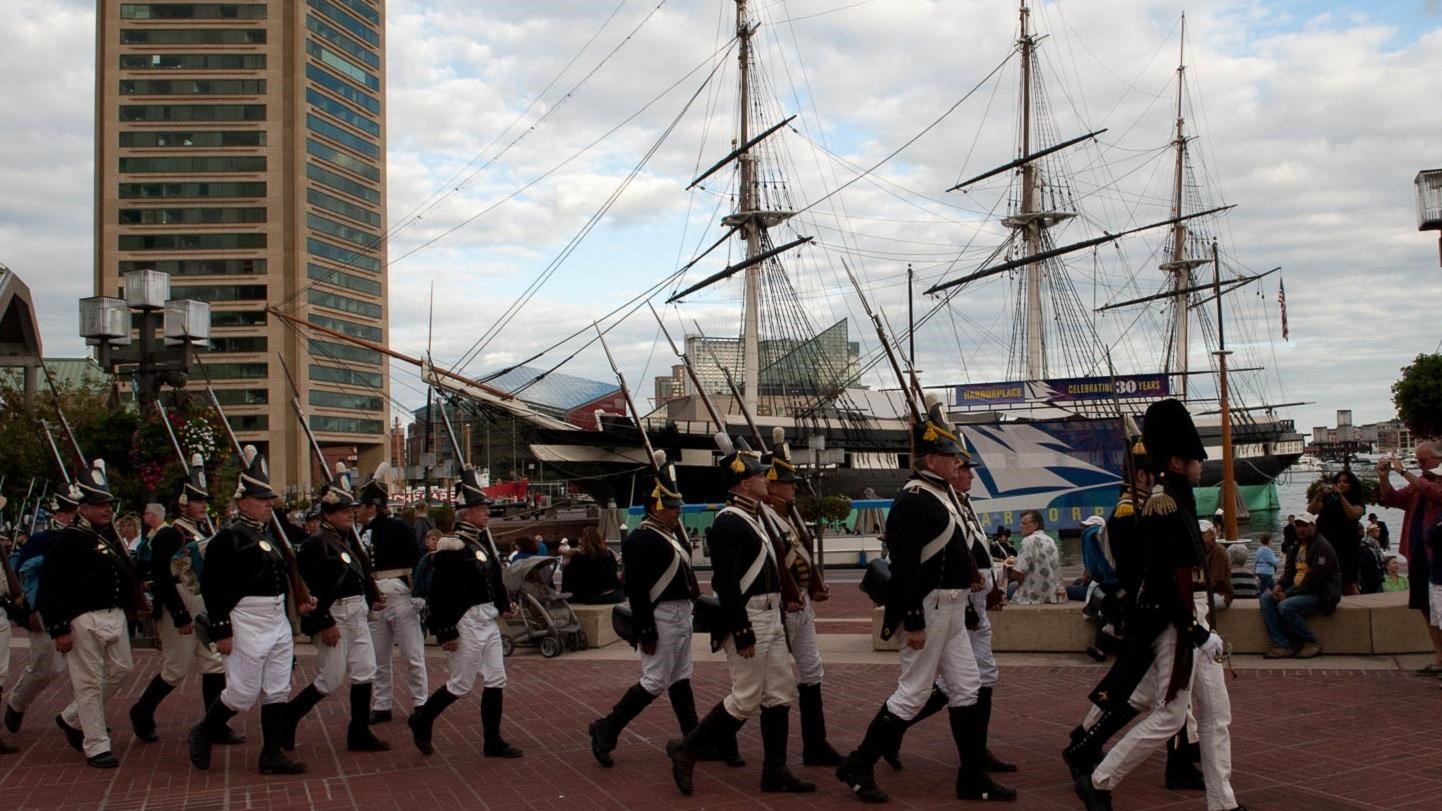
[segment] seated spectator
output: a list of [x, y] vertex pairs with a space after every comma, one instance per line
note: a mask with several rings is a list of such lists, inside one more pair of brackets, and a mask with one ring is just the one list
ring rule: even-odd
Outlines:
[[1248, 556], [1248, 550], [1244, 543], [1229, 545], [1227, 552], [1228, 559], [1231, 565], [1231, 584], [1233, 599], [1250, 599], [1257, 598], [1260, 593], [1257, 576], [1246, 568]]
[[620, 579], [618, 561], [596, 527], [590, 526], [583, 529], [578, 546], [563, 569], [562, 590], [570, 595], [568, 599], [573, 603], [586, 604], [610, 604], [622, 602], [625, 598]]
[[1102, 546], [1102, 530], [1105, 525], [1105, 519], [1100, 516], [1093, 515], [1082, 521], [1081, 546], [1084, 574], [1078, 582], [1066, 587], [1068, 599], [1074, 601], [1085, 601], [1092, 583], [1101, 586], [1113, 582], [1115, 578]]
[[1389, 553], [1386, 558], [1385, 565], [1385, 570], [1382, 587], [1383, 593], [1398, 592], [1408, 592], [1410, 588], [1410, 582], [1407, 576], [1400, 574], [1400, 556], [1395, 553]]
[[1272, 538], [1271, 534], [1262, 534], [1258, 540], [1259, 545], [1254, 565], [1254, 569], [1261, 592], [1271, 592], [1274, 583], [1278, 561], [1276, 554], [1271, 548]]
[[1006, 526], [999, 526], [996, 531], [994, 539], [995, 544], [999, 546], [1005, 552], [1007, 557], [1015, 557], [1016, 550], [1011, 541], [1012, 532], [1010, 528]]
[[1357, 583], [1361, 594], [1380, 593], [1384, 576], [1383, 553], [1376, 538], [1377, 532], [1375, 528], [1369, 528], [1359, 545], [1358, 556]]
[[1226, 550], [1218, 542], [1215, 527], [1210, 521], [1203, 519], [1198, 522], [1206, 555], [1204, 568], [1208, 586], [1212, 593], [1213, 607], [1218, 610], [1229, 607], [1233, 599], [1231, 571]]
[[1373, 527], [1377, 527], [1377, 539], [1379, 547], [1385, 551], [1390, 550], [1390, 532], [1388, 526], [1385, 521], [1380, 520], [1376, 513], [1370, 513], [1368, 517], [1369, 529]]
[[1320, 613], [1331, 614], [1342, 597], [1341, 573], [1333, 546], [1316, 531], [1316, 517], [1309, 512], [1296, 515], [1293, 524], [1297, 540], [1297, 551], [1289, 557], [1283, 575], [1271, 591], [1261, 594], [1260, 601], [1263, 617], [1273, 647], [1264, 653], [1264, 658], [1312, 658], [1322, 651], [1319, 642], [1306, 623], [1306, 617]]
[[1011, 577], [1017, 584], [1011, 596], [1014, 603], [1021, 605], [1066, 602], [1066, 593], [1062, 586], [1060, 557], [1054, 540], [1044, 532], [1044, 519], [1038, 511], [1028, 510], [1021, 516], [1021, 528], [1025, 535], [1020, 546], [1019, 553], [1011, 564]]
[[531, 536], [522, 534], [513, 541], [513, 549], [508, 559], [512, 563], [532, 557], [545, 555], [544, 546], [539, 535]]

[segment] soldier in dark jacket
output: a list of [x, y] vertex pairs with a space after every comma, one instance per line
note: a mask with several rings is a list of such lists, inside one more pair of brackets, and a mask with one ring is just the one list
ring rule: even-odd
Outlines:
[[72, 747], [86, 754], [87, 764], [99, 768], [117, 768], [120, 762], [112, 753], [103, 705], [133, 668], [128, 629], [128, 618], [148, 615], [149, 610], [127, 551], [111, 525], [116, 500], [109, 489], [103, 460], [98, 460], [76, 480], [80, 495], [77, 520], [47, 547], [41, 575], [38, 607], [56, 649], [64, 655], [75, 698], [55, 720]]
[[614, 765], [611, 756], [622, 730], [665, 690], [684, 736], [698, 725], [690, 678], [693, 671], [692, 652], [693, 604], [700, 591], [691, 565], [689, 544], [677, 534], [683, 498], [674, 480], [674, 467], [668, 463], [664, 451], [655, 451], [655, 465], [659, 471], [646, 506], [646, 516], [627, 537], [622, 547], [626, 594], [641, 658], [641, 679], [625, 693], [607, 716], [592, 721], [588, 727], [593, 756], [606, 768]]
[[362, 539], [371, 557], [374, 578], [385, 605], [369, 622], [377, 666], [370, 721], [374, 724], [392, 721], [393, 679], [392, 648], [398, 645], [406, 671], [406, 684], [412, 711], [423, 705], [429, 694], [419, 600], [413, 598], [411, 581], [414, 568], [426, 551], [423, 543], [415, 537], [412, 527], [391, 515], [389, 509], [388, 464], [383, 462], [360, 492], [357, 516], [364, 527]]
[[717, 514], [709, 539], [713, 569], [712, 586], [721, 603], [720, 627], [713, 630], [713, 646], [723, 637], [731, 681], [731, 693], [713, 708], [689, 735], [667, 743], [675, 783], [683, 795], [692, 793], [694, 765], [701, 755], [724, 747], [746, 719], [760, 713], [763, 748], [762, 792], [813, 792], [816, 785], [799, 779], [788, 770], [786, 759], [790, 705], [796, 698], [796, 681], [791, 672], [782, 611], [800, 609], [799, 599], [783, 606], [783, 597], [786, 575], [777, 558], [780, 539], [773, 536], [761, 514], [766, 493], [765, 466], [741, 439], [734, 442], [723, 431], [715, 436], [723, 455], [720, 462], [729, 491], [727, 506]]
[[515, 758], [523, 753], [501, 737], [504, 689], [507, 684], [498, 619], [514, 618], [516, 610], [505, 589], [500, 561], [487, 529], [490, 504], [474, 467], [466, 465], [457, 484], [456, 534], [441, 539], [432, 557], [433, 573], [428, 596], [429, 627], [447, 654], [449, 678], [408, 720], [416, 747], [425, 755], [433, 754], [433, 725], [438, 715], [457, 700], [470, 693], [478, 676], [482, 680], [481, 711], [484, 755], [488, 757]]
[[[260, 702], [262, 745], [259, 761], [260, 774], [304, 774], [306, 765], [289, 759], [281, 748], [290, 727], [287, 709], [293, 659], [293, 635], [285, 603], [292, 584], [284, 539], [275, 534], [272, 502], [278, 497], [270, 485], [266, 461], [252, 445], [243, 449], [242, 469], [234, 499], [239, 512], [230, 526], [220, 530], [206, 545], [200, 581], [212, 639], [225, 659], [226, 687], [189, 735], [189, 756], [196, 769], [207, 770], [210, 765], [212, 744], [230, 718]], [[297, 612], [304, 616], [314, 609], [314, 602], [300, 603], [297, 597]]]
[[18, 733], [22, 726], [25, 713], [33, 701], [65, 668], [63, 656], [56, 650], [35, 608], [38, 604], [40, 572], [43, 568], [44, 555], [51, 542], [75, 521], [80, 497], [78, 489], [73, 483], [52, 497], [49, 507], [51, 517], [48, 528], [32, 536], [18, 549], [11, 553], [10, 561], [12, 569], [20, 580], [30, 612], [27, 627], [30, 645], [28, 664], [11, 690], [4, 710], [4, 726], [10, 733]]
[[[158, 741], [154, 714], [160, 703], [193, 671], [201, 672], [203, 708], [207, 708], [219, 697], [225, 686], [224, 660], [202, 636], [194, 633], [194, 615], [204, 610], [198, 594], [191, 594], [180, 585], [172, 569], [172, 561], [187, 544], [202, 541], [212, 533], [208, 531], [207, 507], [209, 498], [203, 458], [196, 454], [192, 457], [188, 477], [181, 485], [177, 500], [182, 515], [172, 524], [163, 524], [154, 529], [148, 543], [149, 550], [142, 577], [149, 585], [155, 602], [156, 626], [161, 648], [161, 669], [129, 712], [135, 736], [147, 743]], [[220, 729], [215, 743], [240, 744], [245, 739], [226, 725]]]
[[299, 571], [317, 604], [302, 622], [302, 631], [310, 634], [317, 650], [317, 674], [315, 680], [288, 702], [289, 724], [284, 747], [292, 750], [296, 726], [323, 698], [339, 689], [348, 676], [350, 680], [349, 701], [350, 718], [346, 738], [349, 751], [377, 752], [390, 750], [389, 744], [375, 737], [369, 727], [372, 683], [376, 673], [375, 655], [367, 618], [371, 610], [380, 610], [385, 604], [376, 587], [366, 554], [359, 546], [354, 528], [356, 502], [344, 464], [338, 462], [334, 476], [319, 498], [323, 518], [318, 532], [303, 543], [297, 557]]
[[957, 466], [971, 459], [946, 419], [940, 401], [929, 397], [927, 413], [913, 429], [916, 456], [915, 471], [894, 502], [885, 526], [891, 566], [882, 631], [883, 639], [902, 629], [901, 673], [896, 691], [884, 703], [869, 726], [863, 740], [836, 771], [837, 777], [865, 802], [885, 802], [890, 798], [875, 784], [874, 765], [883, 754], [897, 751], [907, 727], [922, 711], [938, 682], [947, 697], [951, 729], [960, 760], [955, 787], [957, 799], [1014, 800], [1017, 792], [992, 780], [986, 770], [986, 729], [980, 697], [980, 673], [969, 635], [972, 592], [986, 589], [968, 538], [966, 511], [950, 482]]

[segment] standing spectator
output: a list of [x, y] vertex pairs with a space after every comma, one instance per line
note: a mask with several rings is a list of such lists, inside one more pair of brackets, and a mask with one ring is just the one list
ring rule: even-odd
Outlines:
[[1379, 547], [1384, 551], [1390, 550], [1390, 531], [1388, 526], [1385, 521], [1380, 520], [1376, 513], [1370, 513], [1368, 517], [1369, 528], [1377, 528], [1377, 539]]
[[133, 514], [126, 514], [116, 521], [116, 527], [123, 545], [133, 558], [141, 542], [139, 519]]
[[1296, 514], [1289, 514], [1282, 528], [1283, 542], [1282, 541], [1281, 551], [1284, 562], [1292, 557], [1297, 545], [1297, 539], [1295, 529]]
[[[432, 519], [428, 504], [422, 503], [412, 513], [412, 526], [418, 541], [423, 541], [429, 531], [439, 528], [436, 521]], [[444, 533], [450, 530], [441, 527]]]
[[1198, 524], [1205, 552], [1204, 565], [1207, 587], [1211, 592], [1213, 609], [1223, 609], [1229, 607], [1233, 600], [1231, 569], [1226, 550], [1218, 543], [1216, 528], [1210, 521], [1203, 519]]
[[625, 596], [619, 576], [619, 567], [615, 556], [609, 549], [607, 543], [595, 526], [587, 526], [582, 530], [578, 548], [570, 557], [563, 571], [562, 590], [570, 594], [569, 601], [581, 604], [610, 604], [623, 602]]
[[[1410, 578], [1409, 607], [1423, 612], [1434, 649], [1434, 661], [1421, 670], [1427, 674], [1442, 674], [1442, 631], [1432, 624], [1430, 613], [1430, 574], [1442, 575], [1433, 564], [1437, 563], [1425, 543], [1425, 531], [1442, 517], [1442, 483], [1436, 470], [1442, 462], [1435, 442], [1421, 442], [1416, 447], [1416, 460], [1422, 472], [1419, 476], [1407, 470], [1396, 457], [1380, 462], [1377, 467], [1380, 488], [1379, 501], [1382, 506], [1404, 509], [1404, 519], [1398, 543], [1399, 550], [1408, 561]], [[1399, 473], [1408, 483], [1399, 490], [1393, 488], [1390, 477], [1393, 472]]]
[[1317, 517], [1317, 532], [1332, 544], [1336, 553], [1342, 580], [1343, 594], [1352, 595], [1360, 593], [1358, 578], [1361, 536], [1359, 521], [1365, 511], [1360, 481], [1349, 469], [1338, 472], [1332, 482], [1324, 484], [1315, 491], [1306, 510]]
[[1275, 553], [1271, 547], [1272, 538], [1270, 534], [1262, 534], [1258, 539], [1259, 546], [1254, 564], [1254, 569], [1261, 592], [1271, 592], [1274, 583], [1278, 561]]
[[1296, 553], [1289, 557], [1282, 579], [1268, 592], [1260, 597], [1262, 613], [1273, 647], [1264, 653], [1264, 658], [1311, 658], [1319, 654], [1321, 649], [1316, 637], [1306, 624], [1306, 617], [1319, 613], [1331, 614], [1342, 597], [1341, 577], [1332, 545], [1316, 531], [1316, 517], [1309, 513], [1302, 513], [1293, 520], [1298, 542]]
[[1021, 516], [1021, 528], [1025, 536], [1022, 541], [1018, 555], [1012, 564], [1011, 577], [1018, 582], [1011, 600], [1019, 605], [1066, 602], [1066, 594], [1062, 587], [1059, 553], [1053, 539], [1044, 532], [1044, 519], [1038, 511], [1028, 510]]
[[1259, 597], [1260, 591], [1257, 576], [1246, 568], [1248, 553], [1245, 543], [1237, 543], [1229, 546], [1226, 553], [1231, 566], [1231, 586], [1233, 599], [1254, 599]]
[[1380, 593], [1384, 572], [1383, 553], [1377, 540], [1378, 531], [1374, 526], [1367, 530], [1359, 546], [1358, 571], [1358, 585], [1360, 594]]
[[1382, 589], [1383, 593], [1400, 592], [1408, 592], [1410, 588], [1409, 577], [1400, 574], [1400, 556], [1395, 553], [1389, 553], [1386, 558]]

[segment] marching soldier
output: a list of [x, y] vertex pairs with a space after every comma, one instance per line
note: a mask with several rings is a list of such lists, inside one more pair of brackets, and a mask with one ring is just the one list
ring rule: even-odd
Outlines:
[[[1074, 786], [1088, 811], [1110, 811], [1110, 793], [1130, 771], [1185, 727], [1196, 655], [1216, 658], [1224, 649], [1222, 640], [1198, 619], [1194, 592], [1205, 592], [1204, 556], [1192, 488], [1200, 478], [1201, 462], [1207, 457], [1188, 412], [1179, 401], [1168, 399], [1150, 405], [1143, 426], [1143, 442], [1159, 482], [1146, 502], [1138, 528], [1144, 543], [1142, 580], [1129, 636], [1148, 624], [1157, 631], [1151, 632], [1153, 657], [1145, 680], [1154, 694], [1143, 703], [1151, 712], [1124, 735], [1094, 769], [1075, 778]], [[1130, 693], [1097, 696], [1093, 700], [1113, 707], [1088, 734], [1102, 734], [1138, 711], [1128, 701]]]
[[837, 777], [865, 802], [878, 803], [890, 799], [875, 783], [874, 764], [883, 754], [896, 751], [909, 724], [919, 715], [938, 680], [948, 700], [951, 730], [960, 759], [955, 788], [957, 799], [1016, 800], [1015, 790], [993, 782], [986, 770], [986, 724], [980, 698], [980, 672], [967, 630], [972, 592], [984, 593], [985, 587], [969, 542], [965, 510], [950, 482], [960, 464], [970, 460], [944, 417], [940, 401], [928, 397], [928, 413], [913, 427], [916, 470], [894, 502], [887, 520], [886, 535], [891, 554], [891, 578], [888, 584], [882, 636], [888, 638], [902, 628], [901, 673], [896, 691], [884, 703], [869, 726], [863, 740], [837, 770]]
[[111, 525], [116, 500], [109, 489], [103, 460], [98, 460], [76, 480], [80, 495], [77, 520], [48, 545], [41, 573], [39, 608], [56, 649], [64, 655], [73, 690], [73, 700], [55, 720], [71, 746], [85, 754], [89, 766], [106, 769], [120, 766], [112, 751], [103, 705], [133, 668], [127, 620], [132, 616], [146, 616], [149, 610], [127, 552]]
[[[32, 612], [24, 596], [19, 580], [6, 560], [3, 564], [3, 575], [0, 575], [0, 602], [8, 618], [0, 618], [0, 686], [8, 681], [9, 669], [10, 665], [11, 621], [28, 628]], [[0, 740], [0, 754], [10, 754], [20, 751], [17, 747]], [[11, 541], [10, 528], [0, 528], [0, 539], [8, 545]], [[6, 498], [0, 494], [0, 511], [5, 507]]]
[[364, 552], [357, 546], [354, 528], [356, 505], [344, 463], [337, 463], [333, 480], [325, 486], [320, 499], [322, 518], [319, 531], [303, 543], [296, 558], [299, 570], [317, 605], [302, 621], [302, 628], [317, 644], [317, 678], [288, 703], [289, 716], [284, 748], [292, 751], [296, 726], [323, 698], [339, 689], [348, 675], [351, 682], [349, 694], [350, 720], [347, 732], [347, 750], [373, 752], [390, 750], [389, 744], [374, 737], [368, 722], [377, 662], [367, 619], [370, 610], [383, 610], [385, 601], [379, 594]]
[[[262, 742], [258, 771], [263, 774], [302, 774], [307, 766], [288, 758], [281, 747], [288, 730], [287, 699], [289, 695], [293, 657], [292, 627], [286, 612], [286, 598], [291, 586], [289, 566], [281, 545], [287, 542], [274, 534], [272, 503], [278, 496], [271, 487], [265, 458], [249, 445], [243, 449], [242, 470], [235, 495], [237, 514], [232, 524], [218, 532], [206, 546], [200, 582], [212, 638], [225, 660], [226, 687], [189, 734], [189, 756], [196, 769], [207, 770], [210, 765], [212, 744], [230, 718], [260, 702]], [[314, 608], [310, 603], [295, 606], [303, 616]]]
[[483, 734], [483, 752], [487, 757], [520, 758], [523, 751], [505, 741], [500, 734], [506, 678], [498, 620], [515, 617], [516, 607], [510, 603], [494, 548], [482, 535], [489, 521], [489, 503], [474, 467], [466, 465], [455, 490], [459, 504], [454, 536], [442, 538], [432, 556], [434, 571], [428, 595], [429, 626], [446, 653], [450, 678], [408, 720], [416, 747], [425, 756], [433, 753], [432, 739], [434, 722], [448, 706], [471, 691], [478, 676], [482, 680], [481, 715]]
[[390, 466], [383, 462], [359, 493], [360, 503], [357, 516], [366, 528], [363, 534], [369, 548], [376, 582], [386, 606], [369, 622], [377, 666], [370, 718], [372, 724], [392, 721], [393, 681], [392, 647], [399, 644], [401, 657], [406, 669], [406, 684], [410, 698], [410, 708], [415, 709], [424, 704], [429, 692], [424, 650], [424, 639], [418, 602], [412, 598], [411, 578], [414, 568], [426, 550], [410, 526], [390, 515], [388, 486], [385, 482]]
[[47, 529], [32, 536], [18, 549], [10, 554], [11, 567], [20, 581], [26, 602], [32, 609], [26, 625], [30, 642], [28, 663], [11, 692], [5, 707], [4, 726], [10, 733], [19, 733], [25, 714], [33, 700], [65, 669], [64, 659], [51, 640], [37, 611], [32, 610], [38, 605], [40, 574], [43, 567], [45, 550], [76, 520], [80, 496], [73, 483], [65, 491], [54, 494], [48, 506], [51, 518]]
[[685, 738], [667, 742], [676, 787], [685, 795], [692, 794], [694, 765], [702, 753], [718, 749], [740, 728], [745, 719], [760, 713], [763, 747], [762, 792], [814, 792], [815, 785], [797, 778], [786, 765], [790, 705], [796, 698], [796, 682], [789, 665], [783, 617], [785, 608], [800, 609], [799, 603], [783, 605], [783, 570], [777, 558], [777, 542], [763, 522], [762, 501], [766, 496], [765, 470], [757, 453], [721, 432], [714, 437], [723, 454], [720, 464], [730, 491], [727, 506], [718, 513], [709, 537], [713, 567], [712, 585], [721, 603], [721, 626], [713, 631], [713, 649], [723, 640], [733, 689]]
[[829, 591], [810, 556], [808, 529], [795, 520], [797, 478], [783, 427], [774, 427], [772, 453], [761, 461], [771, 466], [766, 472], [767, 492], [766, 514], [784, 540], [783, 566], [797, 585], [802, 610], [785, 614], [787, 636], [796, 665], [803, 749], [803, 764], [809, 766], [838, 766], [843, 757], [828, 743], [822, 695], [823, 664], [817, 645], [814, 603], [828, 599]]
[[[155, 603], [157, 633], [161, 647], [161, 669], [129, 712], [134, 734], [145, 743], [158, 741], [154, 714], [160, 703], [193, 671], [200, 671], [203, 710], [218, 699], [225, 686], [224, 660], [200, 634], [194, 633], [196, 617], [204, 614], [204, 602], [198, 593], [180, 583], [172, 567], [172, 560], [191, 543], [202, 543], [210, 534], [207, 515], [209, 497], [203, 458], [197, 453], [191, 457], [189, 473], [177, 498], [180, 515], [173, 524], [162, 524], [153, 530], [149, 543], [149, 566], [141, 575], [150, 586]], [[226, 725], [218, 728], [215, 744], [240, 744], [245, 738]]]
[[622, 546], [625, 587], [641, 658], [642, 678], [626, 692], [608, 715], [593, 721], [588, 725], [592, 753], [603, 767], [613, 766], [611, 755], [625, 726], [666, 690], [683, 735], [690, 733], [698, 723], [690, 678], [693, 671], [692, 651], [693, 603], [700, 593], [690, 560], [690, 551], [676, 538], [683, 498], [674, 480], [674, 466], [668, 464], [664, 450], [654, 452], [658, 473], [646, 509], [646, 517], [627, 537]]

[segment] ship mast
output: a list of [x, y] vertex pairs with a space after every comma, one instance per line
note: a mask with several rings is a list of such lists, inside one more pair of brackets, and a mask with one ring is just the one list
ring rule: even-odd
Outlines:
[[[1174, 292], [1171, 304], [1174, 319], [1171, 352], [1171, 370], [1175, 376], [1178, 397], [1186, 400], [1189, 365], [1188, 333], [1189, 323], [1189, 289], [1193, 286], [1191, 270], [1207, 263], [1207, 260], [1191, 259], [1186, 256], [1187, 225], [1179, 220], [1172, 227], [1170, 257], [1159, 266], [1163, 272], [1172, 274]], [[1183, 106], [1185, 67], [1185, 13], [1181, 21], [1181, 38], [1177, 76], [1176, 121], [1174, 183], [1171, 216], [1175, 220], [1183, 216], [1184, 169], [1187, 144]]]
[[[742, 348], [744, 408], [750, 413], [758, 414], [759, 368], [759, 286], [763, 263], [758, 263], [745, 269]], [[741, 232], [746, 244], [746, 258], [750, 259], [761, 253], [761, 221], [753, 215], [759, 208], [755, 174], [756, 159], [749, 149], [740, 159], [740, 185], [738, 205]], [[736, 22], [739, 45], [739, 129], [736, 145], [749, 143], [750, 74], [753, 29], [746, 20], [747, 0], [736, 0], [737, 10]]]

